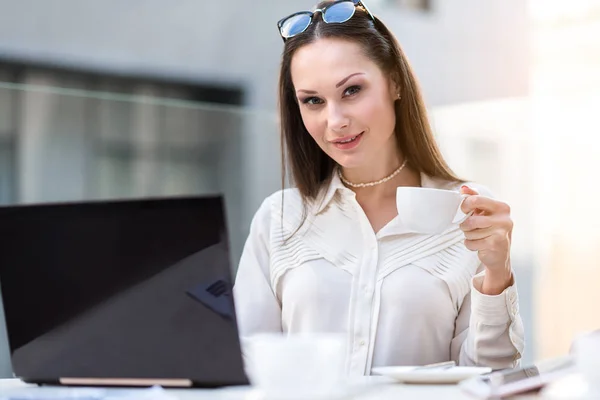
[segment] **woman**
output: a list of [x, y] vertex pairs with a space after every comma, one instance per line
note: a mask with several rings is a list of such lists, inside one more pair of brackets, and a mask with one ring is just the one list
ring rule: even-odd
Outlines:
[[[508, 204], [483, 196], [485, 189], [465, 184], [447, 166], [433, 138], [417, 82], [395, 37], [359, 0], [322, 2], [316, 11], [293, 14], [277, 23], [284, 41], [279, 90], [283, 143], [295, 188], [279, 192], [266, 199], [254, 217], [241, 260], [234, 290], [240, 332], [243, 337], [262, 332], [346, 332], [349, 343], [347, 366], [350, 375], [369, 375], [372, 367], [391, 365], [417, 365], [454, 360], [460, 365], [478, 365], [500, 368], [515, 367], [523, 351], [523, 329], [518, 309], [518, 299], [510, 262], [511, 220]], [[473, 214], [462, 223], [434, 234], [404, 229], [403, 222], [412, 210], [397, 208], [396, 197], [406, 186], [455, 190], [468, 196], [460, 207], [465, 214]]]

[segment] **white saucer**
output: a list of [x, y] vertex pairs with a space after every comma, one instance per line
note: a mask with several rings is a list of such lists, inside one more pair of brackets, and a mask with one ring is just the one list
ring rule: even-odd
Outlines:
[[376, 367], [372, 369], [372, 373], [389, 377], [398, 382], [409, 383], [434, 384], [454, 384], [469, 378], [491, 372], [491, 368], [483, 367], [465, 367], [459, 366], [443, 369], [420, 369], [414, 366], [391, 366], [387, 367]]

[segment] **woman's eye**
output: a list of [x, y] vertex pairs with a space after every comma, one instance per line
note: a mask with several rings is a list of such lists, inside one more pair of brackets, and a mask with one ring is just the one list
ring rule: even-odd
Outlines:
[[322, 100], [316, 97], [308, 97], [310, 98], [303, 99], [302, 102], [303, 104], [314, 105], [321, 104], [322, 102]]
[[361, 87], [357, 85], [352, 86], [348, 87], [344, 93], [346, 96], [350, 96], [355, 94], [359, 92], [361, 89]]

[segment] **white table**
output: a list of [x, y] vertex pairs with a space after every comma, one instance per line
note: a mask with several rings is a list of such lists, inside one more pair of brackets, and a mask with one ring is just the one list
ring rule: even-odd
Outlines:
[[[414, 385], [392, 384], [381, 384], [364, 394], [352, 397], [353, 400], [408, 400], [412, 399], [425, 400], [437, 400], [441, 399], [448, 400], [474, 400], [474, 398], [463, 392], [456, 385]], [[176, 398], [184, 400], [188, 399], [201, 400], [258, 400], [258, 397], [251, 387], [238, 387], [234, 388], [210, 389], [167, 389], [168, 394], [173, 394]], [[41, 394], [56, 388], [38, 387], [25, 384], [19, 380], [13, 379], [4, 379], [0, 381], [0, 398], [4, 395], [30, 387]], [[533, 396], [522, 396], [517, 399], [538, 399], [541, 397]], [[73, 389], [62, 388], [59, 390], [71, 390]]]

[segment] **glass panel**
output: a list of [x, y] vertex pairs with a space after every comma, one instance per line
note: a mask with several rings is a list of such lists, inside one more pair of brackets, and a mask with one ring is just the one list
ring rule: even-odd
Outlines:
[[[19, 169], [10, 172], [18, 190], [12, 198], [3, 199], [4, 203], [24, 203], [117, 198], [224, 193], [227, 205], [232, 246], [232, 262], [236, 265], [252, 217], [261, 201], [280, 187], [279, 144], [274, 115], [239, 108], [163, 98], [155, 86], [145, 85], [134, 88], [135, 95], [77, 89], [62, 89], [52, 86], [61, 83], [46, 75], [37, 73], [28, 75], [27, 84], [0, 83], [0, 102], [16, 98], [21, 111], [18, 143], [12, 147], [0, 147], [0, 163], [6, 164], [17, 158]], [[1, 113], [0, 126], [7, 126], [11, 113]]]
[[[0, 127], [13, 127], [15, 117], [19, 117], [20, 125], [7, 134], [6, 130], [0, 134], [0, 203], [11, 204], [82, 200], [131, 198], [181, 195], [224, 194], [227, 211], [227, 221], [230, 237], [232, 269], [236, 268], [252, 217], [264, 198], [280, 188], [279, 143], [274, 115], [252, 110], [162, 98], [156, 87], [142, 86], [134, 89], [135, 95], [77, 89], [58, 88], [59, 81], [51, 76], [37, 73], [27, 76], [27, 84], [0, 82]], [[0, 322], [0, 377], [10, 376], [4, 327]], [[15, 102], [14, 110], [5, 105]], [[18, 140], [12, 133], [18, 129]], [[14, 187], [13, 194], [7, 189]]]

